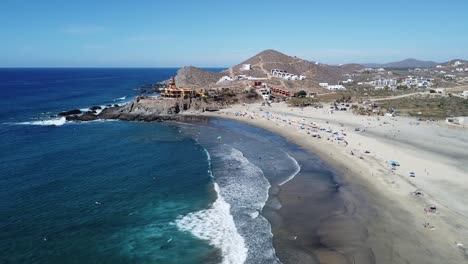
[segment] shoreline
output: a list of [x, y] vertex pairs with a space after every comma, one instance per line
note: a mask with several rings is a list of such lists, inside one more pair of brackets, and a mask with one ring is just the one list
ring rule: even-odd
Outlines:
[[[197, 112], [188, 110], [175, 115], [163, 115], [152, 113], [151, 108], [133, 110], [133, 102], [104, 112], [103, 119], [116, 119], [124, 121], [178, 121], [183, 122], [204, 121], [211, 117], [232, 120], [261, 128], [281, 136], [311, 154], [318, 156], [335, 174], [339, 190], [338, 194], [345, 204], [339, 213], [340, 217], [321, 228], [315, 227], [299, 231], [292, 228], [277, 228], [272, 224], [275, 248], [278, 253], [285, 244], [278, 245], [282, 235], [287, 238], [307, 235], [311, 232], [319, 233], [301, 244], [291, 241], [284, 247], [303, 255], [298, 259], [309, 263], [468, 263], [468, 250], [464, 238], [468, 236], [468, 209], [464, 204], [468, 199], [468, 180], [465, 176], [468, 169], [462, 162], [468, 159], [468, 142], [464, 141], [466, 131], [435, 123], [423, 123], [410, 118], [376, 117], [357, 116], [347, 113], [326, 114], [324, 110], [309, 108], [301, 109], [288, 107], [282, 102], [269, 107], [262, 107], [256, 104], [237, 105], [215, 112]], [[308, 189], [300, 188], [309, 184], [301, 173], [281, 186], [271, 188], [270, 192], [277, 196], [283, 205], [289, 204], [278, 211], [283, 219], [290, 222], [284, 226], [294, 227], [304, 225], [314, 214], [303, 214], [304, 209], [310, 209], [307, 201], [301, 205], [290, 203], [298, 191], [306, 198]], [[278, 256], [283, 263], [298, 263], [297, 255], [291, 256]], [[401, 162], [401, 167], [391, 167], [388, 162], [396, 159]], [[275, 215], [267, 219], [273, 224]], [[299, 214], [303, 217], [290, 217]]]
[[[198, 114], [202, 116], [231, 119], [262, 128], [277, 134], [298, 145], [309, 152], [318, 156], [337, 173], [340, 183], [340, 195], [347, 203], [346, 210], [352, 213], [353, 218], [366, 226], [365, 237], [354, 238], [364, 243], [358, 247], [352, 238], [342, 244], [338, 254], [326, 251], [313, 253], [319, 255], [320, 263], [352, 263], [351, 261], [358, 263], [460, 263], [468, 262], [468, 255], [463, 240], [468, 222], [462, 212], [456, 212], [456, 208], [445, 208], [437, 193], [423, 183], [412, 183], [407, 176], [399, 175], [401, 170], [392, 173], [372, 150], [368, 155], [363, 154], [361, 149], [354, 149], [356, 155], [350, 155], [348, 151], [357, 146], [355, 140], [366, 142], [375, 139], [370, 135], [358, 135], [350, 130], [350, 124], [345, 125], [349, 148], [324, 139], [318, 140], [297, 127], [260, 117], [266, 112], [286, 115], [291, 110], [275, 109], [277, 103], [271, 108], [259, 107], [253, 105], [239, 106], [221, 110], [220, 112]], [[302, 175], [298, 175], [279, 188], [278, 196], [283, 204], [287, 204], [287, 194], [304, 184]], [[336, 126], [328, 122], [326, 116], [322, 118], [303, 117], [297, 109], [290, 119], [302, 119], [306, 121], [322, 122], [323, 126]], [[351, 224], [338, 221], [327, 227], [335, 230]], [[435, 204], [440, 210], [435, 213], [424, 212], [427, 206]], [[339, 237], [330, 237], [329, 243], [337, 245], [340, 239], [346, 239], [346, 235]], [[252, 116], [234, 116], [237, 111], [249, 112]], [[375, 152], [381, 150], [388, 151], [388, 146], [378, 145]], [[425, 196], [421, 197], [411, 194], [419, 189]], [[364, 247], [369, 247], [372, 251], [362, 255]], [[283, 263], [294, 263], [291, 261], [284, 261], [285, 257], [279, 257]], [[277, 240], [279, 233], [277, 229], [273, 237]], [[417, 151], [421, 152], [420, 148], [414, 147]], [[405, 161], [407, 157], [398, 157]], [[351, 117], [351, 113], [343, 119]], [[424, 174], [417, 171], [418, 176]], [[330, 234], [320, 234], [324, 237]], [[425, 158], [430, 156], [424, 153]], [[264, 108], [264, 112], [258, 110]], [[403, 118], [404, 122], [409, 121]]]

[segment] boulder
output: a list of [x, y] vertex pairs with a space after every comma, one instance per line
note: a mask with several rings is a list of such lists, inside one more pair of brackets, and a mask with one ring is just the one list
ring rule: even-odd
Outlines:
[[209, 106], [205, 108], [205, 111], [212, 112], [218, 111], [220, 110], [219, 107], [213, 106]]
[[103, 109], [102, 108], [101, 106], [100, 106], [93, 106], [88, 109], [92, 111]]
[[97, 120], [98, 118], [96, 115], [91, 112], [87, 112], [81, 115], [72, 115], [66, 116], [66, 120], [69, 121], [90, 121]]
[[66, 111], [59, 113], [58, 116], [65, 116], [74, 115], [78, 115], [82, 113], [82, 111], [78, 109], [73, 109], [75, 110]]

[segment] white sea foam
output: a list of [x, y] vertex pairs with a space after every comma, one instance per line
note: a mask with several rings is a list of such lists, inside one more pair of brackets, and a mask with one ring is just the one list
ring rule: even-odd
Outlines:
[[237, 149], [225, 146], [213, 152], [214, 156], [220, 159], [220, 164], [214, 172], [216, 180], [220, 188], [220, 193], [231, 207], [231, 211], [239, 233], [244, 239], [248, 249], [246, 263], [280, 263], [276, 256], [272, 241], [273, 235], [271, 231], [271, 227], [267, 220], [260, 214], [268, 198], [268, 192], [270, 185], [262, 170], [250, 161], [242, 152]]
[[[189, 214], [176, 220], [175, 223], [180, 230], [190, 232], [197, 237], [208, 241], [212, 245], [220, 249], [222, 253], [223, 260], [222, 264], [240, 264], [244, 263], [247, 257], [247, 250], [244, 239], [239, 233], [237, 229], [232, 215], [230, 211], [231, 207], [229, 203], [227, 203], [221, 193], [219, 185], [215, 182], [214, 184], [214, 188], [217, 194], [217, 199], [210, 208]], [[209, 152], [205, 149], [210, 168], [209, 172], [211, 176], [211, 158]]]
[[62, 118], [53, 119], [41, 120], [37, 121], [23, 122], [16, 123], [14, 124], [25, 125], [30, 125], [49, 126], [61, 126], [65, 124], [66, 122], [66, 118], [64, 117], [60, 117]]
[[287, 179], [280, 183], [279, 184], [280, 186], [286, 183], [291, 180], [300, 172], [301, 168], [301, 167], [295, 159], [287, 153], [286, 154], [294, 163], [296, 168], [294, 172], [294, 173], [291, 174]]
[[124, 100], [128, 97], [126, 96], [122, 96], [124, 97], [117, 98], [112, 101], [119, 101]]
[[220, 194], [220, 192], [218, 184], [214, 183], [214, 187], [218, 195], [217, 200], [213, 203], [212, 208], [189, 214], [176, 220], [176, 224], [179, 229], [183, 231], [188, 231], [197, 237], [208, 241], [212, 245], [220, 249], [222, 253], [223, 260], [222, 264], [239, 264], [244, 263], [247, 257], [247, 249], [245, 245], [244, 239], [238, 232], [232, 216], [230, 212], [230, 206]]

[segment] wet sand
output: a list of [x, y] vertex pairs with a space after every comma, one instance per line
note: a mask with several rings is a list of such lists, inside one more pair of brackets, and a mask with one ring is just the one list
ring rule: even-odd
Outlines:
[[360, 213], [371, 214], [372, 209], [367, 206], [363, 197], [348, 193], [349, 185], [345, 183], [343, 178], [337, 170], [322, 170], [326, 168], [331, 168], [329, 164], [323, 163], [317, 166], [317, 154], [309, 153], [304, 148], [301, 152], [297, 152], [293, 154], [296, 159], [301, 166], [301, 172], [284, 185], [271, 187], [270, 200], [278, 199], [281, 205], [279, 209], [267, 205], [262, 212], [272, 225], [272, 230], [274, 234], [274, 244], [277, 256], [284, 263], [375, 263], [374, 253], [368, 245], [368, 234], [367, 223], [357, 214], [356, 205], [360, 205]]

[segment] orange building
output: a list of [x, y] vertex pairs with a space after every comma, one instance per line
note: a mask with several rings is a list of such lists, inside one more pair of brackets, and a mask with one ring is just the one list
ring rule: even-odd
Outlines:
[[172, 98], [181, 98], [179, 97], [185, 98], [194, 97], [196, 94], [195, 90], [188, 88], [179, 88], [176, 86], [174, 77], [171, 77], [168, 84], [168, 87], [164, 89], [163, 93], [161, 93], [162, 98], [163, 97]]

